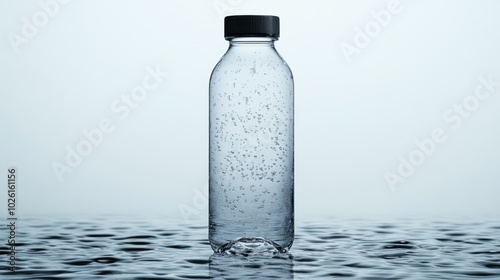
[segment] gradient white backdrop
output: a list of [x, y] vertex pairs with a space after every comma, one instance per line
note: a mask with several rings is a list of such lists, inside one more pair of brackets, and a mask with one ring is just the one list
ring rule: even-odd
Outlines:
[[[295, 81], [295, 182], [296, 214], [299, 219], [326, 216], [412, 216], [433, 217], [500, 215], [500, 87], [479, 105], [457, 130], [443, 118], [443, 113], [473, 95], [481, 76], [500, 82], [499, 1], [492, 0], [308, 1], [218, 0], [194, 1], [124, 0], [73, 0], [52, 9], [53, 14], [44, 22], [42, 5], [50, 0], [29, 1], [0, 0], [0, 171], [5, 179], [0, 185], [1, 208], [6, 208], [6, 172], [9, 165], [19, 168], [19, 215], [92, 215], [115, 214], [171, 217], [204, 223], [207, 217], [206, 196], [208, 173], [208, 81], [211, 71], [229, 46], [223, 37], [223, 16], [233, 14], [272, 14], [281, 17], [281, 37], [275, 46], [293, 70]], [[388, 171], [397, 174], [400, 155], [406, 158], [416, 149], [415, 140], [428, 138], [436, 127], [443, 129], [447, 139], [403, 182], [390, 189], [383, 175]], [[64, 163], [68, 147], [75, 148], [85, 137], [81, 131], [96, 129], [102, 119], [110, 119], [114, 127], [82, 162], [59, 180], [53, 169], [54, 162]], [[169, 74], [124, 120], [109, 107], [123, 95], [127, 96], [148, 74], [147, 67], [158, 68]], [[340, 46], [355, 45], [358, 28], [363, 30], [375, 21], [374, 16], [394, 4], [399, 8], [369, 42], [347, 58]], [[42, 21], [41, 27], [19, 43], [28, 22]]]

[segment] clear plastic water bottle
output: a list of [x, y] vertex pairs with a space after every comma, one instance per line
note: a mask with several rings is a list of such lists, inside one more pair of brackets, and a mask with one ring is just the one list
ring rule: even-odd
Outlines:
[[210, 108], [209, 125], [209, 242], [216, 253], [236, 254], [270, 254], [287, 252], [292, 245], [294, 237], [294, 85], [291, 70], [275, 49], [274, 44], [279, 36], [279, 18], [275, 16], [246, 15], [225, 17], [225, 39], [229, 41], [229, 48], [212, 72], [209, 87], [210, 92], [209, 103]]

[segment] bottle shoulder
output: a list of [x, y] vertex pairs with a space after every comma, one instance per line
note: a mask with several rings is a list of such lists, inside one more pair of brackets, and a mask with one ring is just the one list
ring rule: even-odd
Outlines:
[[211, 77], [212, 78], [219, 75], [240, 75], [251, 74], [253, 75], [258, 74], [262, 76], [271, 75], [269, 76], [283, 75], [293, 79], [293, 75], [289, 66], [286, 62], [276, 50], [275, 48], [271, 48], [263, 50], [253, 49], [244, 50], [240, 49], [229, 48], [227, 52], [222, 57], [213, 69]]

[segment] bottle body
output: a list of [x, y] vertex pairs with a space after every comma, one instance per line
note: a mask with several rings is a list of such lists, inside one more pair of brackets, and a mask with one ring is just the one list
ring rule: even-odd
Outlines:
[[209, 115], [209, 241], [215, 253], [238, 249], [253, 250], [287, 251], [293, 243], [294, 232], [294, 89], [292, 73], [284, 60], [279, 56], [274, 47], [274, 38], [235, 38], [230, 41], [230, 47], [213, 71], [210, 80]]

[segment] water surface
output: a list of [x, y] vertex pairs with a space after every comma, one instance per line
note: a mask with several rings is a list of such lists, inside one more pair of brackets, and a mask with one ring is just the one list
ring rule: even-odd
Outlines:
[[165, 220], [142, 220], [111, 217], [94, 219], [23, 219], [18, 222], [17, 273], [7, 272], [7, 261], [6, 231], [0, 231], [3, 241], [0, 250], [0, 279], [246, 279], [330, 279], [335, 278], [360, 279], [500, 279], [500, 222], [490, 221], [460, 222], [407, 220], [394, 222], [329, 219], [314, 221], [299, 221], [295, 242], [289, 254], [272, 257], [235, 257], [214, 255], [207, 241], [207, 227]]

